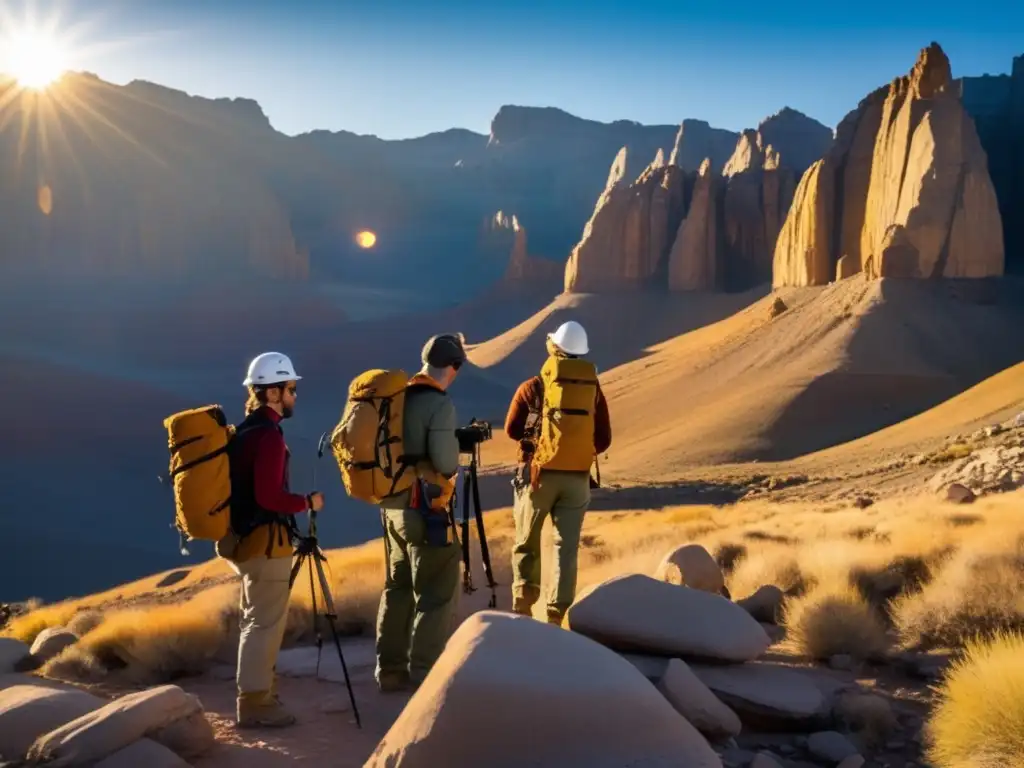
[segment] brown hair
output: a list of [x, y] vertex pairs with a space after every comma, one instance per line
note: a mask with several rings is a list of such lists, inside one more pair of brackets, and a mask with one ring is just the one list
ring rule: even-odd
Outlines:
[[258, 388], [254, 386], [250, 386], [248, 396], [244, 408], [245, 416], [249, 416], [253, 412], [266, 404], [267, 400], [266, 392], [265, 388]]

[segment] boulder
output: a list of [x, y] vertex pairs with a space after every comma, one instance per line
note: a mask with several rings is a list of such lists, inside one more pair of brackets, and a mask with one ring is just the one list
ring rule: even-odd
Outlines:
[[785, 598], [783, 591], [775, 585], [762, 585], [752, 594], [735, 602], [760, 623], [777, 624], [781, 616]]
[[95, 764], [95, 768], [189, 768], [190, 763], [168, 748], [150, 739], [143, 738], [109, 755]]
[[837, 731], [824, 731], [811, 734], [808, 739], [808, 751], [816, 757], [834, 763], [838, 763], [858, 753], [857, 747], [853, 745], [847, 737]]
[[123, 696], [60, 726], [37, 738], [28, 751], [29, 760], [46, 761], [52, 768], [98, 761], [150, 734], [202, 711], [202, 707], [198, 698], [173, 685], [164, 685]]
[[709, 767], [723, 765], [708, 743], [628, 661], [587, 638], [529, 618], [486, 609], [467, 618], [452, 635], [437, 662], [364, 765], [368, 767], [399, 764], [411, 768], [446, 765], [486, 765], [494, 768], [529, 765], [586, 765], [598, 768], [627, 765]]
[[569, 628], [617, 650], [703, 658], [739, 662], [756, 659], [770, 647], [771, 640], [753, 617], [742, 608], [724, 597], [684, 586], [669, 584], [641, 574], [628, 574], [607, 580], [583, 592], [565, 614]]
[[29, 683], [10, 686], [0, 690], [0, 754], [8, 759], [23, 759], [36, 738], [103, 706], [107, 701], [84, 691], [44, 686]]
[[621, 655], [641, 672], [690, 723], [709, 736], [721, 737], [738, 735], [742, 726], [737, 715], [708, 689], [681, 659], [628, 653]]
[[15, 672], [30, 654], [30, 648], [24, 643], [17, 639], [5, 637], [0, 637], [0, 674], [6, 674]]
[[669, 661], [662, 676], [655, 683], [656, 688], [661, 692], [673, 707], [701, 732], [712, 737], [738, 736], [742, 726], [739, 717], [726, 705], [693, 673], [685, 662], [680, 659], [674, 658]]
[[945, 490], [945, 497], [947, 501], [956, 504], [968, 504], [974, 502], [976, 498], [975, 494], [971, 489], [960, 483], [951, 483]]
[[194, 759], [204, 754], [214, 746], [216, 740], [213, 728], [206, 716], [204, 711], [200, 710], [149, 733], [150, 739], [185, 759]]
[[753, 727], [799, 728], [811, 723], [827, 720], [831, 713], [831, 701], [811, 676], [798, 670], [776, 665], [755, 662], [731, 666], [691, 665], [692, 672], [720, 699], [739, 715], [744, 724]]
[[77, 642], [79, 638], [74, 633], [64, 628], [48, 628], [39, 633], [32, 644], [30, 652], [40, 664], [45, 663], [57, 655], [67, 647]]
[[715, 594], [722, 594], [725, 587], [725, 581], [721, 569], [710, 553], [699, 544], [688, 544], [669, 552], [663, 559], [656, 570], [655, 578], [670, 584], [683, 585]]

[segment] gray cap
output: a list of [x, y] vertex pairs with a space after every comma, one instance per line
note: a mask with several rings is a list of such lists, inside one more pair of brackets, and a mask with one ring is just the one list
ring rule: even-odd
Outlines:
[[466, 360], [466, 354], [464, 348], [464, 337], [462, 333], [456, 334], [442, 334], [431, 337], [425, 344], [421, 353], [421, 362], [437, 368], [460, 365]]

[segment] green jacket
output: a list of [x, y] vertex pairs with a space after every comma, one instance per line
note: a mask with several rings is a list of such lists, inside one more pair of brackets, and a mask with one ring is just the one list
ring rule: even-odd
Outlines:
[[[410, 455], [427, 456], [436, 471], [450, 477], [458, 471], [459, 447], [455, 432], [457, 421], [456, 408], [447, 394], [428, 387], [417, 387], [409, 390], [405, 399], [403, 425], [403, 440], [405, 452]], [[400, 510], [408, 507], [409, 492], [405, 491], [385, 499], [380, 503], [383, 509]]]

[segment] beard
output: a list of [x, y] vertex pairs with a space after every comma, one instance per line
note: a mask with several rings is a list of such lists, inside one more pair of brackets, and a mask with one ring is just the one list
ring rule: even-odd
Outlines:
[[293, 406], [288, 406], [282, 405], [282, 418], [285, 419], [291, 418], [293, 414], [294, 408]]

